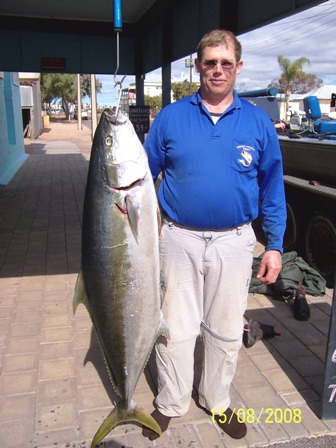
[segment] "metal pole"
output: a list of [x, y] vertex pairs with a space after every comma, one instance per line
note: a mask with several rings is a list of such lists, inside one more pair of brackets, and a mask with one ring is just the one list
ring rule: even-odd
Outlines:
[[97, 127], [97, 108], [96, 87], [96, 79], [94, 74], [91, 74], [91, 129], [92, 139], [93, 139], [95, 131]]
[[190, 77], [189, 84], [189, 90], [190, 96], [192, 93], [192, 71], [194, 66], [194, 62], [191, 54], [189, 58], [190, 59], [185, 59], [185, 65], [188, 69], [189, 67], [189, 73]]
[[82, 111], [81, 102], [81, 75], [79, 74], [77, 74], [77, 126], [78, 130], [82, 130], [82, 124], [81, 109]]
[[192, 93], [192, 70], [193, 68], [192, 55], [190, 55], [190, 62], [191, 60], [190, 67], [190, 96]]

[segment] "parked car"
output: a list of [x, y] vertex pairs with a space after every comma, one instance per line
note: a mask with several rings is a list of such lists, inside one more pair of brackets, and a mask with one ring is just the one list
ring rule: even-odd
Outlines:
[[[84, 109], [82, 109], [81, 112], [81, 118], [84, 120], [88, 120], [88, 111]], [[78, 119], [78, 112], [79, 111], [75, 110], [73, 115], [74, 119]]]

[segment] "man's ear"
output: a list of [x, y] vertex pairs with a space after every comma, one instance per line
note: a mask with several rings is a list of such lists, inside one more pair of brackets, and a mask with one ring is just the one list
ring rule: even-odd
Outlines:
[[195, 58], [195, 72], [198, 73], [200, 72], [200, 68], [199, 70], [200, 64], [200, 60], [199, 62], [198, 58]]
[[236, 73], [237, 75], [241, 73], [243, 66], [243, 62], [241, 59], [237, 65]]

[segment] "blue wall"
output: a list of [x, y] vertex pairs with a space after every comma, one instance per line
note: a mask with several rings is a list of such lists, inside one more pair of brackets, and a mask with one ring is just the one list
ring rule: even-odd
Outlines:
[[6, 185], [12, 178], [28, 157], [25, 151], [23, 133], [23, 129], [21, 105], [19, 78], [18, 73], [2, 72], [2, 76], [0, 76], [0, 185]]

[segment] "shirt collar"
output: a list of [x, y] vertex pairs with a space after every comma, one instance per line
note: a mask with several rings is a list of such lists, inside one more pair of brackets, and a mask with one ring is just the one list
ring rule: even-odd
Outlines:
[[[241, 101], [235, 89], [233, 92], [233, 102], [225, 112], [227, 112], [233, 109], [241, 109], [242, 105], [241, 106]], [[192, 104], [197, 105], [197, 104], [201, 106], [203, 105], [202, 100], [200, 93], [200, 88], [196, 93], [191, 96], [191, 102]]]
[[233, 101], [231, 106], [237, 109], [241, 109], [242, 106], [240, 98], [237, 93], [235, 89], [233, 92]]

